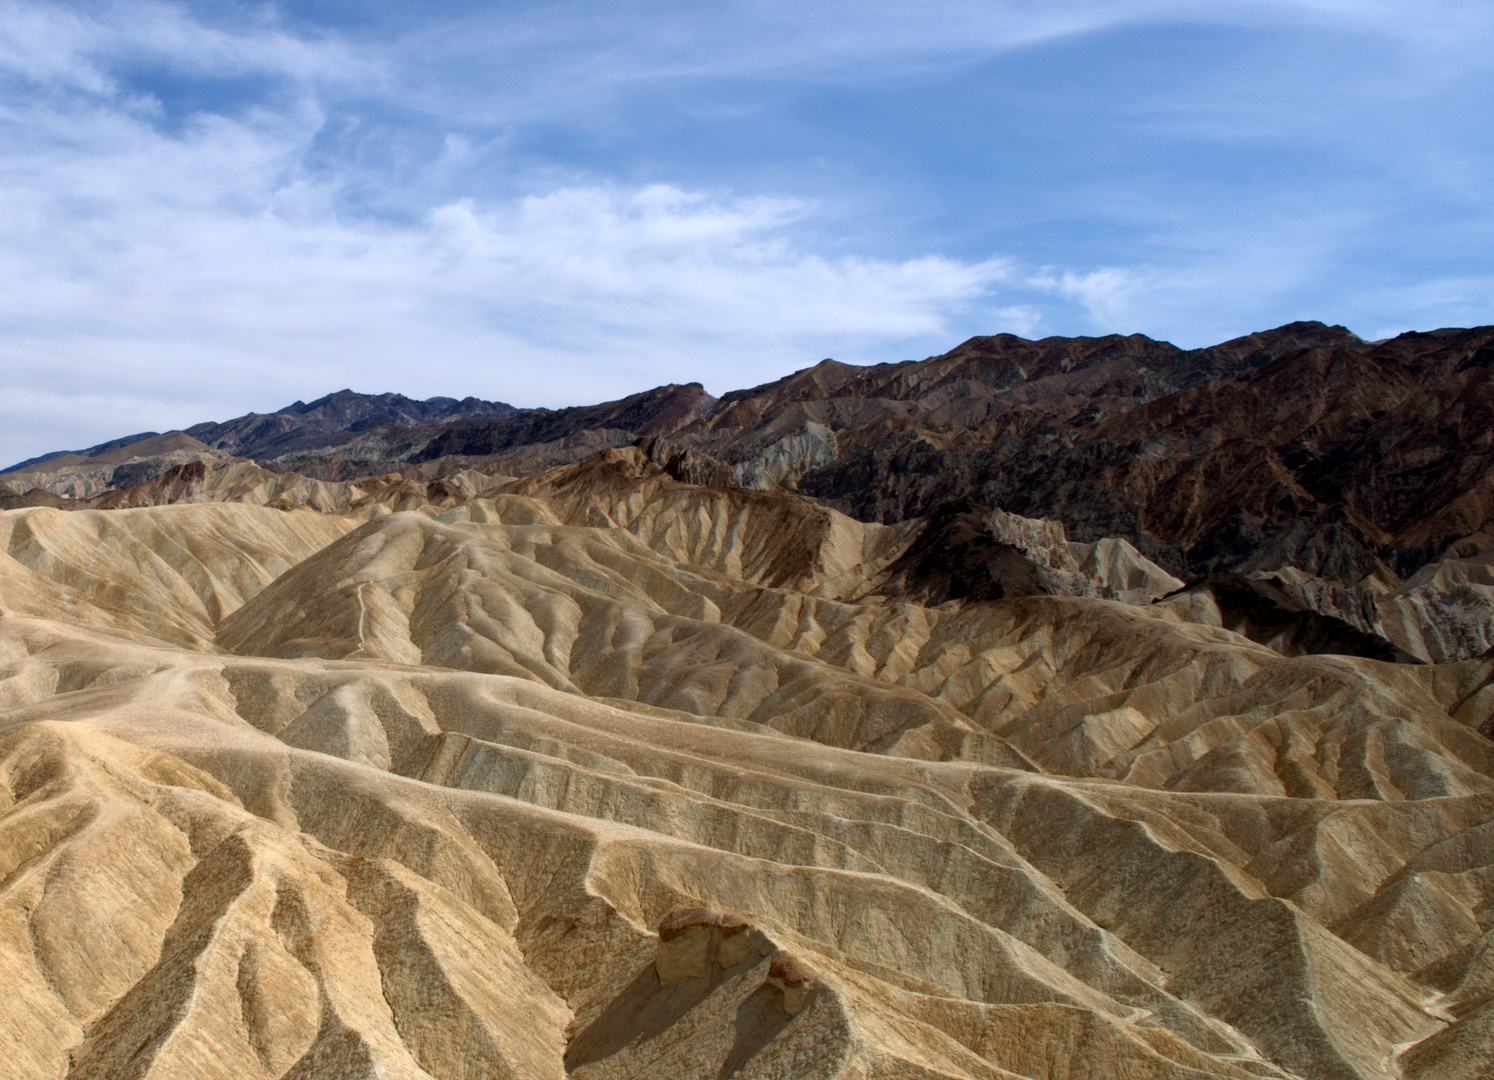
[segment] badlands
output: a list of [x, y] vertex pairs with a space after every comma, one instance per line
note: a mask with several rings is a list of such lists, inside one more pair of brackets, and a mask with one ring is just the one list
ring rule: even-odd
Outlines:
[[1479, 1080], [1494, 1074], [1494, 654], [1489, 648], [1494, 485], [1487, 415], [1494, 329], [1362, 343], [1340, 328], [1297, 324], [1191, 354], [1145, 339], [981, 339], [918, 365], [819, 366], [718, 400], [689, 385], [574, 411], [355, 395], [39, 459], [0, 475], [0, 979], [0, 1075], [31, 1080], [966, 1078], [973, 1080]]

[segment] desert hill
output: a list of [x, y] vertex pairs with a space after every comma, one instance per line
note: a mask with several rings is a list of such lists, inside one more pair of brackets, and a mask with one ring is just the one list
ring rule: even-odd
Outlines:
[[[1350, 584], [1299, 567], [1184, 581], [1134, 543], [968, 496], [886, 521], [856, 519], [783, 483], [747, 484], [737, 462], [708, 453], [712, 403], [678, 386], [643, 403], [670, 432], [523, 475], [483, 467], [476, 452], [358, 477], [278, 471], [216, 449], [131, 485], [76, 498], [12, 487], [0, 519], [0, 968], [11, 998], [0, 1010], [0, 1061], [29, 1078], [842, 1078], [1476, 1080], [1494, 1055], [1494, 655], [1427, 656], [1455, 639], [1430, 596], [1483, 587], [1479, 543], [1465, 539], [1405, 580], [1382, 562]], [[1210, 362], [1255, 365], [1238, 394], [1287, 365], [1384, 348], [1332, 343], [1265, 358], [1256, 342]], [[470, 449], [497, 446], [519, 415], [425, 427]], [[1477, 365], [1437, 377], [1475, 382]]]

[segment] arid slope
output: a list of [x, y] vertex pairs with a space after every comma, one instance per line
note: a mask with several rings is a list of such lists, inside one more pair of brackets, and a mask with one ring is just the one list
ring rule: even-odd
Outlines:
[[645, 448], [625, 448], [497, 489], [392, 479], [267, 506], [251, 485], [207, 502], [101, 509], [15, 508], [0, 519], [0, 971], [12, 994], [0, 1013], [0, 1059], [28, 1078], [643, 1077], [1476, 1079], [1494, 1061], [1494, 741], [1494, 658], [1421, 665], [1319, 653], [1288, 656], [1229, 629], [1212, 593], [1177, 591], [1131, 548], [1070, 545], [1055, 525], [993, 515], [967, 573], [1012, 574], [998, 598], [928, 593], [928, 523], [864, 524], [795, 494], [682, 484]]

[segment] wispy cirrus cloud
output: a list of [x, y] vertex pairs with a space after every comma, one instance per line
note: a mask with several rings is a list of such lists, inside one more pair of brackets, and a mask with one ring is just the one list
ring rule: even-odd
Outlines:
[[355, 23], [291, 2], [253, 7], [112, 0], [71, 5], [0, 0], [0, 407], [0, 459], [279, 404], [347, 385], [412, 393], [476, 393], [532, 405], [594, 400], [668, 380], [703, 379], [716, 391], [769, 378], [828, 354], [860, 362], [923, 355], [977, 332], [1148, 332], [1194, 345], [1297, 316], [1386, 324], [1482, 317], [1477, 246], [1490, 229], [1489, 145], [1457, 120], [1494, 67], [1478, 48], [1494, 18], [1487, 5], [1438, 0], [1435, 12], [1344, 0], [949, 1], [930, 11], [901, 4], [754, 0], [702, 9], [674, 2], [360, 6]]
[[[0, 163], [0, 275], [9, 285], [0, 296], [6, 382], [0, 457], [19, 458], [36, 449], [36, 416], [49, 416], [66, 443], [279, 403], [353, 382], [367, 389], [394, 386], [412, 393], [480, 393], [537, 405], [624, 394], [647, 384], [708, 375], [718, 391], [808, 351], [827, 338], [873, 344], [945, 332], [949, 312], [982, 296], [1006, 271], [999, 261], [964, 262], [937, 256], [895, 259], [817, 253], [795, 242], [790, 231], [813, 207], [799, 200], [688, 192], [668, 185], [573, 184], [511, 199], [457, 199], [400, 221], [344, 213], [339, 204], [349, 176], [319, 174], [305, 163], [325, 119], [314, 107], [195, 117], [177, 130], [162, 131], [122, 94], [29, 105], [0, 113], [7, 151]], [[82, 414], [65, 403], [91, 400]]]
[[303, 82], [378, 83], [384, 66], [376, 54], [358, 51], [336, 36], [312, 37], [286, 32], [268, 18], [237, 22], [229, 26], [212, 26], [183, 6], [149, 0], [114, 0], [104, 3], [70, 5], [12, 0], [0, 0], [0, 76], [29, 81], [36, 86], [68, 87], [102, 95], [121, 93], [120, 65], [153, 64], [222, 77], [249, 74], [269, 75]]
[[[795, 241], [792, 228], [815, 208], [801, 199], [689, 191], [667, 184], [627, 185], [587, 178], [559, 179], [531, 194], [458, 198], [421, 206], [422, 191], [382, 192], [378, 200], [404, 199], [399, 215], [358, 213], [347, 205], [360, 186], [390, 182], [350, 160], [328, 167], [315, 159], [329, 122], [319, 80], [378, 82], [378, 64], [361, 64], [337, 41], [306, 42], [275, 28], [251, 27], [238, 35], [199, 24], [183, 11], [159, 5], [110, 5], [95, 17], [11, 2], [0, 7], [0, 37], [17, 44], [0, 56], [0, 77], [29, 85], [0, 104], [0, 279], [0, 345], [9, 392], [0, 408], [1, 458], [35, 451], [36, 416], [49, 417], [62, 444], [277, 404], [348, 383], [420, 393], [480, 393], [539, 405], [624, 394], [653, 382], [707, 376], [719, 391], [833, 340], [873, 345], [946, 332], [948, 313], [981, 297], [1006, 271], [998, 260], [824, 254]], [[274, 75], [291, 90], [270, 107], [251, 100], [221, 111], [201, 110], [169, 127], [117, 71], [146, 52], [157, 65]], [[443, 153], [461, 159], [464, 137], [452, 134]]]

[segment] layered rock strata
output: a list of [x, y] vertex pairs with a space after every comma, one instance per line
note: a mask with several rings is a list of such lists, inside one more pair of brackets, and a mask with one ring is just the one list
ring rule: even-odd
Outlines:
[[906, 564], [931, 522], [860, 523], [799, 495], [682, 483], [698, 460], [629, 447], [493, 490], [401, 478], [270, 507], [256, 495], [109, 510], [36, 506], [0, 511], [0, 964], [11, 995], [0, 1022], [0, 1057], [17, 1077], [830, 1077], [1431, 1079], [1487, 1076], [1494, 1030], [1494, 743], [1478, 732], [1494, 714], [1494, 658], [1419, 665], [1316, 652], [1288, 656], [1234, 630], [1214, 593], [1172, 589], [1118, 545], [1079, 547], [1049, 525], [970, 508], [955, 523], [1036, 567], [1166, 596], [1148, 604], [1041, 590], [989, 598], [919, 595]]

